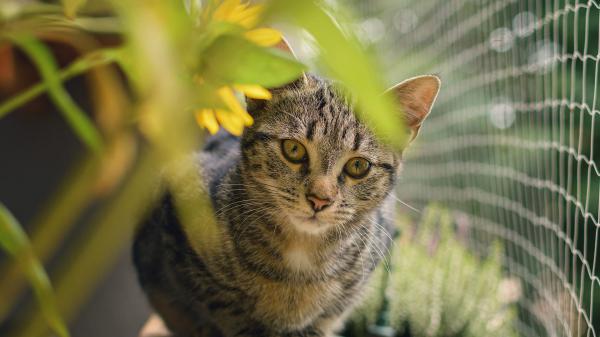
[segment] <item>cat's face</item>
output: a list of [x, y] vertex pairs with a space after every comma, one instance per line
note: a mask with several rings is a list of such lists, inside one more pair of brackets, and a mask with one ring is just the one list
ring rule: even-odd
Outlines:
[[264, 185], [265, 198], [282, 222], [295, 226], [298, 230], [314, 233], [324, 231], [333, 225], [349, 222], [354, 216], [374, 209], [392, 189], [399, 161], [395, 154], [378, 143], [372, 134], [354, 115], [349, 105], [325, 82], [308, 76], [308, 82], [299, 81], [297, 85], [275, 91], [274, 98], [258, 111], [254, 109], [255, 125], [245, 134], [243, 154], [245, 174], [249, 179]]
[[356, 118], [350, 103], [332, 87], [329, 82], [307, 75], [304, 80], [274, 91], [273, 100], [266, 102], [250, 102], [248, 108], [255, 118], [255, 124], [245, 132], [242, 142], [243, 178], [255, 186], [253, 196], [268, 205], [269, 212], [281, 224], [302, 232], [314, 234], [323, 233], [334, 227], [351, 226], [356, 219], [378, 207], [386, 196], [392, 191], [400, 165], [400, 155], [379, 142], [368, 128]]

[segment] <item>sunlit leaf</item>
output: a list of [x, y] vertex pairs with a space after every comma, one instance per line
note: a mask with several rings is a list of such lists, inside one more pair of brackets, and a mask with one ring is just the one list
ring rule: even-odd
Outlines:
[[38, 40], [30, 36], [20, 36], [12, 39], [31, 59], [38, 69], [42, 78], [47, 85], [50, 97], [62, 113], [73, 130], [89, 148], [96, 151], [100, 150], [102, 146], [102, 142], [100, 134], [86, 115], [72, 99], [61, 83], [57, 65], [50, 51]]
[[44, 316], [47, 322], [56, 334], [62, 337], [69, 336], [68, 330], [57, 309], [54, 293], [48, 277], [43, 267], [34, 254], [30, 243], [21, 226], [10, 212], [4, 205], [0, 203], [0, 246], [16, 259], [18, 260], [19, 264], [26, 274], [28, 279], [31, 284]]
[[207, 78], [226, 83], [249, 84], [255, 84], [267, 87], [275, 87], [289, 82], [299, 77], [305, 69], [304, 65], [290, 58], [279, 51], [258, 46], [241, 37], [231, 36], [221, 36], [206, 51], [202, 72]]
[[314, 38], [320, 50], [319, 56], [326, 67], [330, 76], [341, 81], [344, 85], [358, 101], [358, 112], [362, 117], [381, 138], [400, 148], [405, 145], [408, 138], [398, 107], [389, 96], [383, 94], [385, 90], [384, 82], [380, 71], [359, 43], [357, 38], [348, 32], [343, 32], [338, 24], [316, 0], [299, 1], [293, 0], [283, 0], [281, 1], [272, 1], [271, 16], [276, 15], [277, 19], [290, 20], [308, 31]]
[[244, 33], [244, 36], [249, 40], [261, 46], [272, 46], [278, 44], [282, 39], [282, 34], [280, 31], [270, 28], [266, 28], [258, 28], [250, 30]]

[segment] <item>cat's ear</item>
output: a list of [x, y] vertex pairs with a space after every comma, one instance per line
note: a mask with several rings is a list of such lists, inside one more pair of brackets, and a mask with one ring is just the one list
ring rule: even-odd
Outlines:
[[274, 47], [284, 52], [294, 57], [292, 58], [298, 59], [297, 55], [296, 55], [291, 47], [291, 46], [285, 37], [282, 37], [281, 41], [277, 44]]
[[[281, 41], [276, 45], [274, 47], [288, 54], [292, 57], [297, 60], [299, 60], [299, 59], [296, 54], [293, 50], [290, 44], [286, 38], [282, 37]], [[307, 84], [309, 81], [308, 76], [304, 72], [299, 78], [294, 81], [283, 86], [281, 88], [285, 88], [286, 86], [290, 86], [290, 85], [299, 87], [300, 86]], [[275, 90], [280, 88], [275, 88], [274, 90]]]
[[434, 103], [439, 91], [441, 83], [439, 77], [432, 75], [425, 75], [411, 78], [400, 83], [387, 90], [385, 94], [392, 94], [400, 105], [406, 125], [411, 130], [411, 140], [415, 138], [424, 120], [429, 113]]

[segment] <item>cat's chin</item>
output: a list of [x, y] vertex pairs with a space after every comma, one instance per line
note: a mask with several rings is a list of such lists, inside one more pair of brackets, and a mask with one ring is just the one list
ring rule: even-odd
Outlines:
[[290, 223], [294, 228], [296, 230], [301, 233], [305, 234], [314, 235], [319, 235], [324, 233], [330, 226], [317, 218], [318, 217], [312, 217], [290, 217]]

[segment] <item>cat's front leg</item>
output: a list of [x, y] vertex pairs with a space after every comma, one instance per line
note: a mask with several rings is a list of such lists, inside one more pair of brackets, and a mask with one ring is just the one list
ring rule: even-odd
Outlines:
[[227, 337], [330, 337], [334, 334], [324, 332], [320, 329], [313, 326], [307, 327], [300, 330], [288, 331], [274, 330], [270, 328], [265, 324], [251, 319], [242, 319], [237, 321], [230, 321], [225, 333], [223, 334]]
[[318, 329], [312, 328], [307, 328], [309, 329], [304, 329], [300, 331], [298, 331], [290, 332], [278, 335], [278, 336], [283, 337], [331, 337], [334, 335], [332, 334], [327, 334], [322, 331]]
[[231, 336], [238, 337], [332, 337], [334, 334], [325, 334], [321, 331], [312, 329], [308, 330], [295, 331], [289, 332], [282, 332], [261, 330], [254, 327], [248, 327]]

